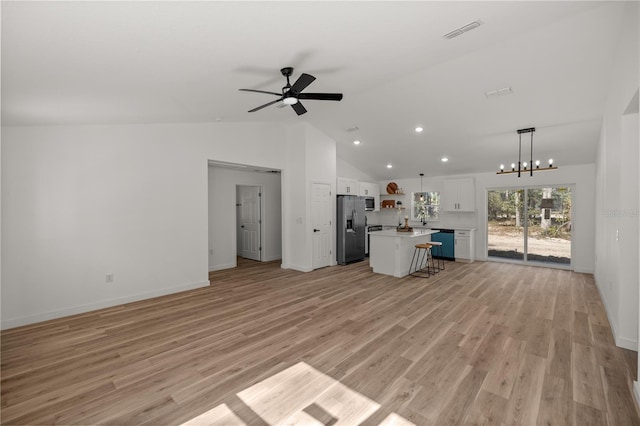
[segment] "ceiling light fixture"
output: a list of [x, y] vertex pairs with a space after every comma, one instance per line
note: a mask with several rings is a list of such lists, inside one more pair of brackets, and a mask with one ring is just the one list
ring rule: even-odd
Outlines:
[[283, 98], [282, 102], [287, 105], [293, 105], [297, 103], [298, 103], [298, 99], [296, 97], [292, 96], [288, 96]]
[[393, 167], [392, 164], [387, 164], [386, 168], [387, 167], [389, 169], [391, 169]]
[[353, 143], [355, 145], [359, 145], [361, 142], [358, 140], [354, 140]]
[[[516, 170], [516, 163], [511, 163], [511, 171], [504, 171], [504, 164], [500, 164], [500, 170], [496, 174], [506, 174], [517, 173], [520, 178], [522, 172], [529, 172], [531, 177], [533, 175], [533, 171], [557, 170], [557, 166], [553, 166], [553, 159], [549, 159], [548, 167], [540, 168], [540, 160], [535, 160], [535, 169], [533, 166], [534, 163], [533, 158], [533, 133], [535, 132], [535, 128], [518, 129], [519, 139], [519, 156]], [[531, 133], [530, 142], [530, 162], [522, 162], [522, 133]]]
[[423, 131], [424, 129], [421, 127], [416, 127], [415, 130], [418, 134], [419, 133]]
[[449, 158], [448, 160], [448, 157], [445, 156], [441, 158], [441, 161], [444, 162], [448, 162]]
[[421, 185], [420, 190], [420, 200], [421, 202], [424, 201], [423, 183], [424, 172], [419, 174], [420, 176]]

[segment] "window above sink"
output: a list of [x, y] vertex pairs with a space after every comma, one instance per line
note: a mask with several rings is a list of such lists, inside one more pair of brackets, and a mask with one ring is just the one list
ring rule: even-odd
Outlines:
[[413, 192], [411, 198], [411, 220], [423, 222], [424, 223], [430, 221], [438, 220], [440, 203], [440, 192], [436, 191], [429, 191], [427, 192]]

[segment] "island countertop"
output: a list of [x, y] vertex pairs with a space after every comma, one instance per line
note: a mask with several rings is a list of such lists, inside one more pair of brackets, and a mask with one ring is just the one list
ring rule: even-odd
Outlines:
[[433, 234], [439, 232], [438, 230], [426, 229], [415, 229], [411, 232], [399, 232], [395, 230], [389, 230], [369, 232], [370, 237], [392, 237], [411, 238], [420, 237]]

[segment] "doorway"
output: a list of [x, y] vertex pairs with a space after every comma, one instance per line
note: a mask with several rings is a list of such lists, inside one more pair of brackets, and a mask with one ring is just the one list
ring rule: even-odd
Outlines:
[[261, 261], [261, 237], [262, 233], [261, 226], [262, 222], [261, 205], [261, 186], [237, 185], [236, 190], [237, 228], [236, 232], [238, 245], [237, 246], [238, 256], [247, 259]]
[[564, 186], [546, 186], [531, 188], [516, 188], [500, 190], [489, 190], [487, 200], [487, 255], [490, 260], [506, 260], [566, 268], [571, 268], [572, 198], [572, 188]]

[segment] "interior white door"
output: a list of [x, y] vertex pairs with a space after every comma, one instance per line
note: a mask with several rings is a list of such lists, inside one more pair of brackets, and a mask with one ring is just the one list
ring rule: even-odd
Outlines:
[[331, 255], [331, 230], [332, 208], [331, 185], [319, 183], [312, 183], [312, 224], [313, 228], [312, 241], [313, 261], [311, 266], [315, 269], [325, 267], [330, 265]]
[[259, 186], [239, 186], [240, 222], [239, 227], [241, 246], [240, 253], [241, 257], [261, 261], [261, 191]]

